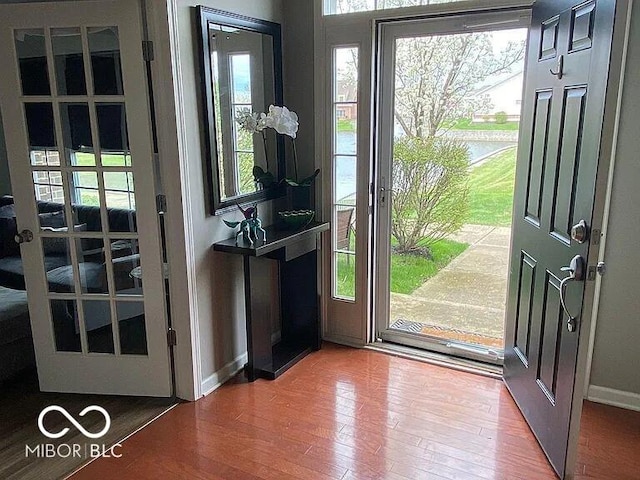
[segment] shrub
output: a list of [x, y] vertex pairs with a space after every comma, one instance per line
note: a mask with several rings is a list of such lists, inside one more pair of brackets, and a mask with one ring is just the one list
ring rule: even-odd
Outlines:
[[427, 247], [446, 236], [458, 230], [463, 224], [468, 212], [468, 159], [469, 155], [467, 146], [456, 141], [437, 138], [424, 139], [413, 137], [404, 137], [395, 141], [393, 165], [392, 234], [398, 244], [396, 250], [400, 253], [420, 253], [423, 247]]
[[502, 111], [495, 113], [495, 122], [498, 124], [506, 124], [508, 120], [508, 116], [506, 112]]

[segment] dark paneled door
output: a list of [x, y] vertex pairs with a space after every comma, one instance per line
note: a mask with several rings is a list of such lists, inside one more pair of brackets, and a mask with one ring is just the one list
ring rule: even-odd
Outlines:
[[[561, 281], [571, 273], [563, 269], [577, 256], [586, 261], [590, 246], [589, 229], [591, 225], [613, 25], [615, 0], [570, 1], [542, 0], [534, 5], [528, 53], [525, 98], [517, 172], [508, 307], [504, 375], [506, 383], [554, 468], [561, 478], [565, 476], [571, 412], [584, 291], [584, 280]], [[586, 235], [578, 227], [572, 236], [572, 228], [582, 221], [586, 224]], [[562, 305], [563, 291], [566, 309]]]

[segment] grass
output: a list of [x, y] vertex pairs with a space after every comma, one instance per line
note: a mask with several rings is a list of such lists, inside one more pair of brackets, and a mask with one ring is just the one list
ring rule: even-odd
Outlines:
[[518, 131], [519, 127], [519, 122], [508, 122], [500, 124], [493, 122], [474, 122], [470, 119], [460, 119], [450, 127], [454, 130], [465, 130], [488, 131]]
[[338, 119], [337, 121], [336, 130], [339, 132], [355, 132], [356, 130], [356, 120], [352, 119]]
[[[101, 159], [103, 166], [112, 167], [118, 167], [131, 166], [131, 159], [130, 155], [103, 154]], [[77, 152], [75, 154], [76, 165], [81, 166], [95, 166], [96, 162], [95, 155], [91, 153]]]
[[[128, 194], [126, 193], [129, 187], [127, 180], [127, 173], [121, 170], [114, 168], [113, 171], [106, 172], [104, 177], [108, 207], [113, 208], [130, 208]], [[98, 206], [100, 202], [97, 190], [90, 190], [97, 187], [97, 174], [93, 172], [76, 172], [75, 176], [81, 197], [81, 201], [83, 205], [89, 205]], [[131, 157], [127, 155], [103, 154], [101, 158], [102, 164], [104, 167], [131, 167]], [[95, 155], [91, 153], [76, 152], [75, 157], [76, 166], [92, 167], [96, 165]], [[82, 189], [82, 187], [87, 187], [90, 189]]]
[[470, 212], [466, 223], [497, 226], [510, 226], [512, 219], [516, 158], [516, 147], [497, 154], [483, 164], [471, 170], [469, 186], [469, 200]]
[[[395, 293], [410, 294], [438, 272], [468, 248], [468, 244], [461, 243], [445, 239], [437, 242], [431, 247], [432, 259], [414, 255], [391, 254], [391, 291]], [[353, 256], [348, 263], [346, 255], [342, 255], [338, 258], [337, 279], [337, 292], [340, 297], [353, 298], [355, 290], [355, 260]]]

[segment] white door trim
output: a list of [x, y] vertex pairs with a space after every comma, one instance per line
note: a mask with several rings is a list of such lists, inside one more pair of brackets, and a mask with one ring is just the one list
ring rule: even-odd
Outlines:
[[178, 13], [178, 0], [166, 0], [166, 2], [146, 2], [151, 36], [154, 42], [155, 58], [152, 64], [156, 110], [159, 155], [168, 210], [166, 218], [167, 256], [170, 272], [171, 311], [173, 326], [177, 333], [177, 344], [174, 348], [177, 397], [193, 402], [202, 396], [202, 375], [200, 367], [200, 346], [196, 268], [193, 229], [193, 216], [190, 205], [190, 180], [186, 128], [186, 113], [180, 99], [184, 97], [184, 86], [181, 71], [182, 60], [180, 55]]
[[[594, 218], [602, 218], [601, 230], [602, 234], [597, 261], [605, 261], [605, 255], [607, 240], [607, 234], [610, 215], [611, 203], [615, 166], [617, 158], [617, 145], [619, 133], [623, 94], [625, 84], [626, 62], [628, 54], [628, 47], [631, 28], [631, 16], [634, 0], [629, 0], [626, 12], [622, 9], [616, 13], [616, 26], [625, 23], [625, 29], [614, 29], [614, 36], [612, 46], [612, 66], [610, 74], [611, 81], [619, 83], [615, 98], [611, 98], [611, 102], [615, 102], [615, 113], [610, 113], [614, 118], [609, 124], [605, 124], [603, 130], [603, 145], [611, 145], [609, 168], [605, 186], [605, 172], [597, 181], [596, 193], [597, 197], [594, 209]], [[594, 289], [594, 301], [591, 316], [591, 323], [584, 387], [585, 397], [589, 390], [597, 326], [602, 278], [598, 275]], [[600, 207], [602, 211], [601, 217], [597, 217]], [[615, 65], [620, 65], [619, 70]]]

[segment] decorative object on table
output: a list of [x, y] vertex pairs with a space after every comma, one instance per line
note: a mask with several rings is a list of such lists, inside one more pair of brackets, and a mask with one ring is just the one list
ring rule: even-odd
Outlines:
[[300, 229], [305, 227], [310, 224], [314, 217], [316, 213], [312, 210], [294, 210], [288, 211], [277, 212], [285, 228], [290, 229]]
[[236, 236], [236, 245], [238, 242], [238, 238], [241, 234], [244, 240], [249, 242], [250, 245], [254, 246], [254, 238], [257, 242], [258, 238], [258, 232], [262, 232], [262, 241], [266, 242], [266, 232], [262, 227], [262, 223], [258, 216], [258, 210], [257, 205], [243, 209], [237, 204], [238, 209], [242, 212], [245, 218], [239, 222], [230, 222], [226, 220], [223, 220], [226, 225], [231, 228], [240, 227]]

